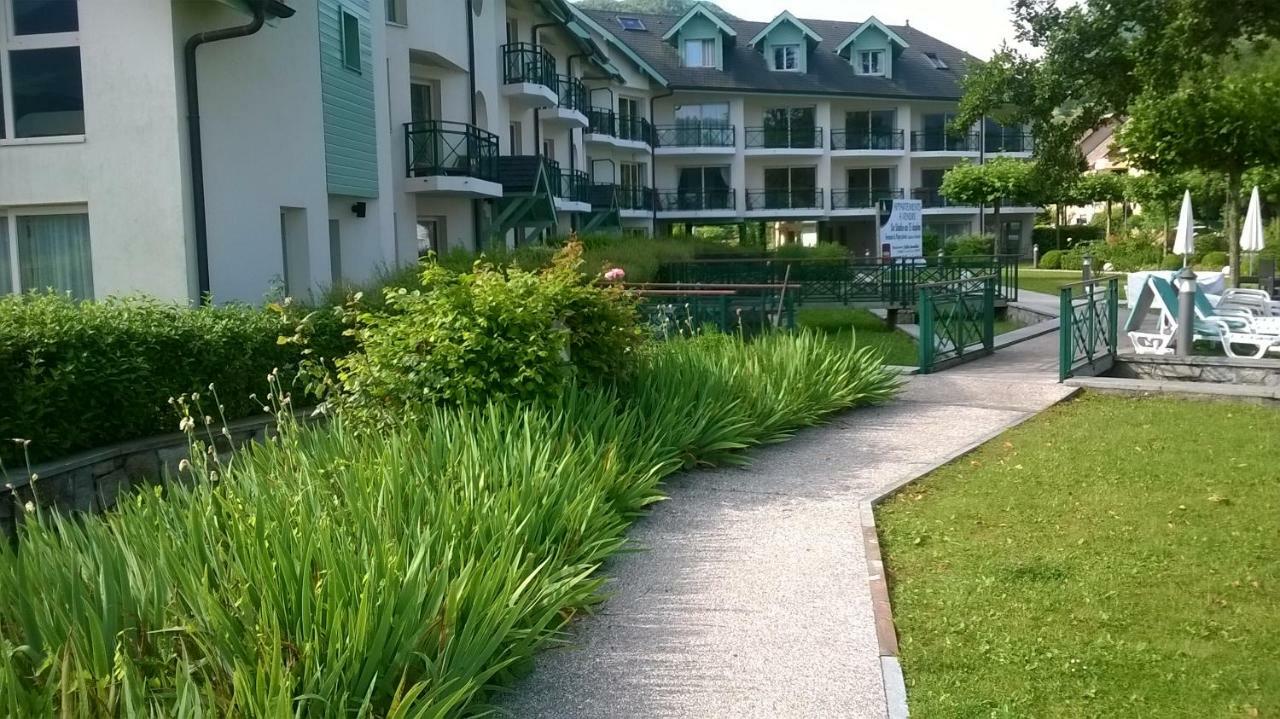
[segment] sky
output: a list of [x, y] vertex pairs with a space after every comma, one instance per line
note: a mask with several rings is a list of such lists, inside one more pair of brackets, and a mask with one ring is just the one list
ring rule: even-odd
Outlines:
[[783, 6], [796, 16], [836, 20], [861, 21], [872, 15], [889, 25], [902, 25], [909, 21], [911, 26], [982, 59], [988, 59], [1006, 38], [1012, 45], [1015, 39], [1007, 0], [786, 0], [714, 0], [725, 10], [747, 20], [770, 21]]

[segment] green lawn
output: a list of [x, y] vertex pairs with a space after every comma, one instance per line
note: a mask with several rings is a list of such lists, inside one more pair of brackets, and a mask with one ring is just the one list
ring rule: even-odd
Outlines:
[[[885, 354], [885, 363], [895, 365], [916, 366], [919, 362], [917, 341], [905, 332], [889, 329], [883, 320], [866, 310], [833, 308], [808, 308], [797, 311], [797, 326], [821, 330], [834, 335], [838, 335], [855, 332], [859, 342], [871, 344], [883, 350]], [[997, 319], [994, 328], [995, 336], [1017, 329], [1022, 325], [1010, 319]]]
[[[1052, 270], [1036, 269], [1024, 266], [1018, 269], [1018, 287], [1022, 289], [1057, 296], [1061, 287], [1065, 285], [1082, 281], [1080, 272], [1067, 270]], [[1125, 295], [1124, 274], [1120, 275], [1119, 291], [1122, 299]]]
[[1255, 406], [1186, 400], [1089, 395], [1051, 410], [907, 488], [877, 510], [912, 717], [1196, 717], [1280, 717], [1280, 441], [1280, 410]]
[[834, 335], [855, 333], [859, 344], [874, 346], [883, 350], [886, 364], [914, 366], [918, 363], [918, 351], [916, 341], [904, 332], [889, 329], [885, 322], [867, 310], [831, 308], [808, 308], [797, 311], [797, 326], [818, 329]]

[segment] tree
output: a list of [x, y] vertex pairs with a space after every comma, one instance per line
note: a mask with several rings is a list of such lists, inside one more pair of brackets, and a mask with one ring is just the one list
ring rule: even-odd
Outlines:
[[1077, 200], [1084, 204], [1105, 202], [1107, 207], [1106, 212], [1106, 237], [1111, 238], [1111, 222], [1113, 203], [1122, 202], [1127, 198], [1127, 176], [1109, 172], [1097, 172], [1081, 175], [1077, 182], [1075, 194]]
[[1141, 167], [1166, 174], [1191, 170], [1218, 170], [1226, 177], [1224, 205], [1225, 231], [1229, 242], [1232, 277], [1238, 279], [1240, 267], [1239, 218], [1244, 176], [1249, 169], [1280, 165], [1280, 135], [1275, 132], [1274, 118], [1280, 117], [1280, 69], [1264, 66], [1255, 70], [1231, 72], [1201, 72], [1188, 75], [1174, 92], [1148, 91], [1131, 104], [1131, 113], [1121, 132], [1120, 140], [1132, 159]]
[[1033, 200], [1037, 189], [1034, 176], [1034, 165], [1029, 162], [1002, 157], [983, 164], [961, 163], [950, 169], [944, 176], [941, 193], [950, 200], [969, 205], [990, 205], [993, 209], [993, 222], [996, 229], [994, 246], [996, 254], [1003, 254], [1004, 234], [1001, 230], [1001, 208], [1005, 202], [1019, 203]]
[[1167, 251], [1172, 249], [1171, 219], [1173, 215], [1173, 208], [1180, 198], [1186, 186], [1183, 176], [1167, 176], [1150, 173], [1132, 177], [1127, 187], [1129, 200], [1144, 206], [1144, 211], [1158, 209], [1163, 225], [1162, 244]]

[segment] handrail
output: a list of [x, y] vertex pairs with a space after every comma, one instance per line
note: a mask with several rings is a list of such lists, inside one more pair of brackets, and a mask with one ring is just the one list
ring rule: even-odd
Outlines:
[[[873, 188], [869, 190], [851, 190], [847, 189], [841, 190], [831, 189], [831, 209], [850, 209], [873, 208], [880, 199], [901, 199], [905, 195], [903, 188]], [[862, 201], [855, 205], [855, 200]]]
[[746, 194], [747, 210], [823, 209], [825, 205], [825, 192], [823, 188], [806, 189], [796, 190], [747, 189]]
[[990, 354], [994, 351], [994, 311], [995, 287], [1001, 278], [995, 274], [917, 284], [916, 312], [919, 329], [918, 348], [919, 371], [926, 374], [940, 369], [947, 365]]
[[745, 147], [751, 149], [824, 149], [823, 137], [824, 129], [820, 126], [794, 128], [790, 127], [748, 126], [744, 130]]
[[555, 58], [544, 48], [537, 44], [525, 42], [503, 44], [501, 49], [503, 61], [503, 84], [522, 83], [532, 83], [541, 84], [558, 93], [559, 79]]
[[690, 123], [688, 124], [662, 125], [654, 125], [655, 146], [662, 147], [720, 147], [731, 148], [736, 146], [736, 125]]
[[831, 129], [831, 150], [904, 150], [904, 131], [900, 129], [884, 131], [855, 131], [851, 132], [846, 129]]
[[[1060, 382], [1087, 369], [1090, 374], [1099, 374], [1111, 368], [1118, 353], [1119, 331], [1118, 313], [1120, 276], [1111, 275], [1067, 284], [1059, 288], [1059, 377]], [[1081, 296], [1075, 297], [1075, 289], [1086, 290]]]
[[978, 152], [980, 135], [976, 133], [967, 133], [960, 135], [956, 135], [943, 131], [933, 130], [929, 131], [912, 131], [912, 152]]
[[499, 143], [497, 135], [466, 123], [434, 120], [404, 123], [407, 177], [424, 177], [445, 175], [474, 177], [496, 182], [498, 178], [497, 163]]
[[663, 211], [676, 211], [731, 210], [736, 209], [736, 194], [733, 188], [718, 189], [685, 190], [677, 189], [656, 190], [658, 210]]

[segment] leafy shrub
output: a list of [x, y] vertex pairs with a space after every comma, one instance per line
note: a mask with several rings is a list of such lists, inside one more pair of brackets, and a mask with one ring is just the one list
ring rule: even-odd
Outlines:
[[981, 235], [963, 235], [948, 241], [944, 249], [944, 253], [949, 256], [968, 256], [991, 255], [994, 251], [994, 241], [992, 237]]
[[773, 252], [773, 256], [786, 259], [846, 259], [849, 255], [848, 248], [841, 244], [829, 243], [819, 243], [815, 246], [811, 247], [800, 245], [785, 245], [778, 248]]
[[[89, 448], [177, 430], [176, 419], [167, 399], [185, 392], [205, 392], [212, 383], [228, 420], [260, 413], [262, 404], [249, 398], [250, 393], [267, 394], [266, 375], [277, 367], [289, 378], [302, 356], [299, 345], [278, 343], [280, 336], [293, 334], [296, 322], [282, 311], [268, 311], [237, 305], [193, 309], [137, 298], [78, 303], [56, 293], [0, 296], [0, 437], [0, 460], [12, 470], [23, 458], [9, 438], [30, 438], [31, 461], [42, 461]], [[352, 347], [335, 315], [321, 312], [308, 325], [312, 352], [327, 356], [343, 354]]]
[[1099, 242], [1104, 240], [1105, 228], [1088, 225], [1064, 225], [1061, 229], [1062, 247], [1058, 248], [1058, 229], [1054, 226], [1037, 225], [1032, 232], [1032, 242], [1039, 245], [1041, 251], [1048, 251], [1054, 249], [1067, 249], [1069, 239], [1073, 244], [1080, 242]]
[[603, 578], [594, 570], [623, 547], [627, 526], [642, 509], [660, 499], [659, 481], [684, 466], [741, 461], [741, 449], [776, 440], [835, 411], [889, 398], [895, 382], [872, 353], [805, 335], [771, 335], [750, 343], [730, 338], [662, 343], [645, 354], [622, 393], [573, 387], [546, 406], [493, 405], [430, 409], [422, 423], [403, 424], [377, 434], [357, 433], [340, 417], [325, 427], [287, 431], [280, 440], [237, 455], [217, 481], [172, 487], [166, 497], [147, 491], [123, 503], [118, 513], [72, 522], [36, 515], [21, 528], [20, 549], [0, 541], [0, 646], [0, 699], [11, 716], [304, 716], [439, 717], [483, 714], [487, 698], [572, 618], [598, 600]]
[[1196, 264], [1200, 267], [1207, 270], [1218, 271], [1229, 264], [1229, 257], [1226, 252], [1218, 251], [1211, 251], [1204, 254]]
[[931, 257], [936, 256], [943, 247], [943, 241], [940, 235], [935, 231], [925, 227], [923, 232], [922, 241], [922, 254], [926, 257]]
[[1063, 252], [1056, 250], [1050, 250], [1042, 255], [1039, 261], [1038, 267], [1044, 269], [1061, 269]]
[[1183, 259], [1180, 255], [1168, 254], [1163, 259], [1160, 264], [1160, 269], [1170, 271], [1180, 270], [1183, 266]]
[[625, 375], [641, 337], [632, 300], [618, 288], [598, 288], [580, 269], [581, 246], [574, 244], [566, 248], [549, 269], [535, 273], [512, 267], [503, 271], [481, 262], [470, 273], [457, 274], [431, 263], [422, 270], [421, 289], [387, 288], [385, 311], [360, 311], [355, 324], [359, 351], [338, 360], [339, 407], [379, 422], [404, 414], [416, 414], [434, 404], [481, 404], [491, 401], [548, 399], [560, 393], [572, 378], [591, 384]]

